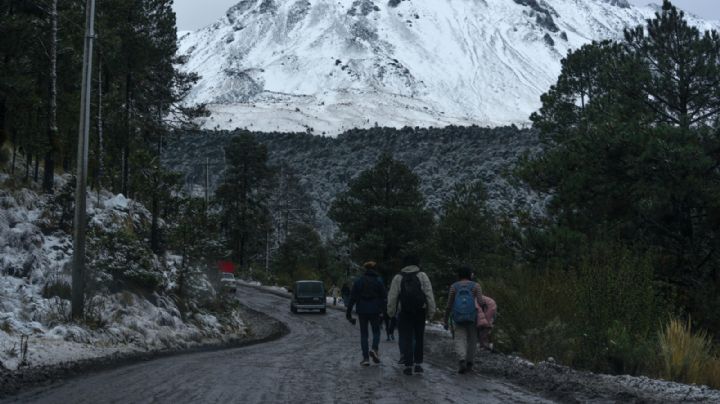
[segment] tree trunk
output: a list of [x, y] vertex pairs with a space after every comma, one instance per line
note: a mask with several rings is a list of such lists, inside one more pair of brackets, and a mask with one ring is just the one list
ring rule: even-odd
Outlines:
[[132, 85], [132, 77], [129, 72], [126, 76], [125, 112], [125, 137], [123, 147], [123, 159], [122, 164], [123, 168], [122, 177], [122, 192], [125, 196], [129, 196], [129, 158], [132, 128], [130, 120], [131, 120]]
[[6, 98], [0, 95], [0, 147], [2, 147], [7, 138], [8, 131], [6, 129]]
[[40, 156], [36, 154], [35, 159], [34, 169], [33, 176], [33, 181], [37, 183], [39, 179], [39, 164]]
[[152, 198], [151, 207], [152, 220], [151, 231], [151, 247], [152, 251], [158, 254], [160, 249], [159, 236], [159, 222], [158, 217], [160, 209], [159, 196], [159, 192], [156, 190], [153, 194]]
[[12, 138], [13, 147], [12, 158], [11, 169], [11, 173], [14, 177], [15, 173], [15, 170], [17, 154], [18, 150], [17, 141], [17, 133], [13, 130], [11, 128]]
[[25, 165], [25, 181], [28, 181], [30, 177], [30, 168], [32, 161], [32, 155], [26, 148], [25, 152], [25, 156], [26, 160]]
[[100, 52], [98, 66], [98, 109], [97, 120], [98, 142], [98, 158], [97, 184], [98, 200], [102, 186], [102, 182], [104, 173], [104, 149], [103, 128], [102, 103], [103, 105], [102, 76], [102, 52]]
[[[53, 193], [55, 155], [57, 148], [58, 137], [57, 116], [57, 45], [58, 23], [57, 0], [52, 0], [50, 13], [51, 29], [50, 52], [50, 89], [48, 123], [48, 148], [46, 152], [44, 163], [43, 190], [48, 193]], [[37, 167], [36, 169], [36, 182], [37, 180]]]

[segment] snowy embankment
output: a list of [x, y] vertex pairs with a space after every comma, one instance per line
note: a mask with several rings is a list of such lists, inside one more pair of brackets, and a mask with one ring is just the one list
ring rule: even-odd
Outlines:
[[[200, 345], [224, 343], [246, 335], [247, 329], [239, 311], [234, 309], [216, 313], [191, 300], [180, 301], [174, 292], [179, 268], [179, 258], [171, 255], [147, 257], [160, 279], [160, 286], [153, 291], [133, 290], [102, 286], [112, 275], [93, 265], [109, 261], [122, 262], [123, 246], [113, 245], [108, 249], [88, 249], [88, 276], [96, 291], [86, 298], [86, 314], [83, 320], [76, 323], [71, 321], [69, 300], [72, 246], [68, 223], [72, 218], [71, 202], [62, 203], [63, 190], [67, 190], [67, 178], [58, 179], [59, 190], [54, 198], [46, 197], [26, 188], [15, 186], [14, 180], [0, 173], [0, 370], [43, 366], [114, 355], [166, 350], [178, 350]], [[150, 214], [142, 205], [118, 195], [103, 192], [88, 198], [89, 237], [100, 238], [150, 223]], [[203, 274], [195, 286], [203, 295], [216, 296], [214, 289]], [[107, 256], [91, 256], [99, 250]], [[126, 271], [139, 271], [136, 267]]]

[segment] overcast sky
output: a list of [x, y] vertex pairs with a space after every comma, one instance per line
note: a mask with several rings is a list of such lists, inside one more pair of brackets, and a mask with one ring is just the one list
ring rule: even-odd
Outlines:
[[[686, 11], [706, 19], [720, 20], [720, 0], [670, 0], [674, 5]], [[644, 5], [652, 3], [662, 4], [663, 0], [628, 0], [632, 3], [638, 5]]]
[[[226, 10], [240, 0], [175, 0], [175, 8], [177, 15], [177, 24], [179, 30], [195, 30], [210, 24], [222, 16]], [[685, 10], [704, 18], [720, 20], [720, 0], [676, 0], [672, 3]], [[662, 0], [630, 0], [631, 3], [641, 5], [652, 3], [662, 4]]]

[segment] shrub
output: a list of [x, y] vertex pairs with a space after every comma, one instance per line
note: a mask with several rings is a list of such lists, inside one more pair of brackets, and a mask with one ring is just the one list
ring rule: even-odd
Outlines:
[[[661, 367], [661, 376], [669, 380], [678, 381], [686, 383], [703, 384], [709, 382], [709, 378], [718, 376], [718, 359], [712, 356], [712, 340], [705, 331], [693, 332], [690, 320], [685, 322], [673, 317], [659, 333], [660, 357], [662, 362]], [[716, 384], [719, 379], [715, 379]]]
[[569, 320], [573, 318], [574, 286], [575, 278], [574, 274], [560, 271], [539, 271], [526, 268], [516, 268], [496, 277], [481, 279], [483, 293], [496, 300], [499, 314], [494, 332], [494, 341], [497, 348], [506, 352], [518, 352], [530, 360], [544, 360], [551, 356], [562, 363], [569, 364], [573, 361], [576, 350], [576, 340], [572, 334]]
[[65, 300], [70, 300], [72, 295], [72, 290], [71, 285], [64, 281], [56, 279], [47, 283], [43, 287], [42, 294], [43, 298], [48, 299], [54, 297], [58, 297]]
[[578, 273], [576, 302], [574, 306], [577, 310], [575, 324], [580, 341], [579, 354], [576, 365], [598, 371], [604, 371], [636, 373], [644, 361], [642, 353], [647, 348], [640, 348], [637, 344], [644, 343], [653, 335], [657, 318], [661, 309], [655, 294], [653, 279], [653, 271], [648, 257], [640, 256], [623, 247], [602, 243], [595, 243], [582, 259]]
[[706, 372], [708, 384], [711, 388], [720, 389], [720, 358], [716, 357], [708, 363]]

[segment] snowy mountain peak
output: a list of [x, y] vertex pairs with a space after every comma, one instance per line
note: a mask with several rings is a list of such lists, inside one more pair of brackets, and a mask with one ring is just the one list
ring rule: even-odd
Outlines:
[[[213, 115], [204, 122], [204, 127], [230, 129], [238, 127], [262, 131], [313, 131], [333, 135], [353, 127], [386, 126], [442, 126], [450, 124], [473, 124], [484, 125], [525, 124], [530, 113], [539, 107], [539, 98], [556, 79], [560, 71], [560, 61], [569, 51], [593, 40], [621, 37], [624, 28], [641, 24], [655, 12], [651, 7], [633, 7], [625, 0], [382, 0], [242, 0], [227, 11], [226, 15], [213, 25], [180, 38], [180, 54], [187, 55], [186, 69], [197, 72], [203, 77], [191, 93], [188, 103], [209, 103]], [[713, 24], [690, 17], [692, 23], [708, 30]]]

